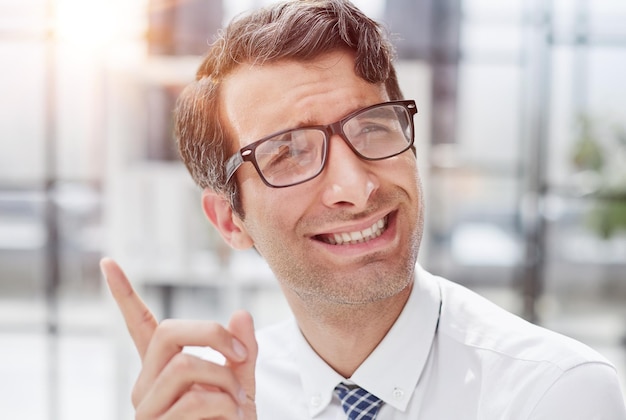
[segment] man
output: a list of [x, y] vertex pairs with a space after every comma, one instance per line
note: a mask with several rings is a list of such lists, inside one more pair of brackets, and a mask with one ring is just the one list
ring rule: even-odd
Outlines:
[[[306, 0], [280, 4], [234, 20], [211, 48], [195, 80], [182, 94], [177, 111], [176, 133], [184, 162], [203, 191], [202, 206], [207, 217], [228, 244], [237, 249], [254, 247], [269, 263], [293, 312], [294, 320], [256, 333], [250, 315], [237, 311], [227, 326], [207, 321], [168, 320], [158, 324], [113, 260], [102, 260], [102, 268], [140, 354], [143, 367], [132, 394], [137, 419], [347, 419], [616, 419], [626, 419], [623, 399], [613, 366], [582, 344], [527, 323], [457, 285], [427, 273], [416, 264], [423, 223], [422, 195], [413, 146], [414, 101], [403, 101], [391, 61], [393, 50], [378, 25], [345, 0]], [[208, 346], [224, 355], [224, 366], [182, 352], [183, 346]]]

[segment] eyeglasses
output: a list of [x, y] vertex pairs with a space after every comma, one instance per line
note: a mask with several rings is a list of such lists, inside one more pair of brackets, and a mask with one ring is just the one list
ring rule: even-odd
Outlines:
[[238, 169], [246, 160], [253, 164], [264, 183], [271, 187], [280, 188], [301, 184], [318, 176], [323, 170], [327, 159], [330, 138], [337, 133], [360, 158], [371, 161], [386, 159], [401, 154], [410, 148], [414, 141], [414, 127], [413, 116], [418, 112], [414, 100], [404, 100], [387, 102], [374, 105], [355, 111], [337, 122], [327, 125], [319, 125], [285, 130], [269, 135], [242, 148], [226, 161], [227, 183]]

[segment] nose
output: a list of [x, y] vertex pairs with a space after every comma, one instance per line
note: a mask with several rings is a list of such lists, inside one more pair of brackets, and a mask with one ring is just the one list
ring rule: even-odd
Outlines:
[[330, 137], [326, 166], [322, 174], [324, 186], [322, 199], [324, 204], [329, 207], [353, 207], [357, 210], [365, 209], [372, 194], [379, 188], [380, 184], [378, 177], [370, 170], [371, 163], [363, 160], [356, 155], [340, 135], [336, 134]]

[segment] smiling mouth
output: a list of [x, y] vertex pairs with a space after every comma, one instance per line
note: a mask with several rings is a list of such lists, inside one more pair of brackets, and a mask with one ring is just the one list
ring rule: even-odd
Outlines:
[[372, 226], [360, 231], [336, 233], [322, 235], [318, 235], [314, 238], [331, 245], [352, 245], [366, 242], [376, 238], [383, 234], [386, 229], [387, 229], [389, 216], [388, 215], [375, 222]]

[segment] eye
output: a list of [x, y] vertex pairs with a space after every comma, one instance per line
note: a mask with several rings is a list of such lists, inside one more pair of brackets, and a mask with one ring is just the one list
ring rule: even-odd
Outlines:
[[393, 125], [390, 121], [379, 119], [381, 120], [376, 120], [360, 121], [347, 127], [347, 135], [353, 145], [357, 147], [362, 146], [366, 146], [373, 141], [383, 141], [393, 130]]
[[381, 132], [387, 133], [391, 130], [388, 124], [387, 125], [378, 123], [364, 123], [360, 128], [360, 134], [367, 134]]
[[277, 137], [267, 142], [263, 148], [266, 154], [263, 164], [264, 170], [275, 171], [282, 171], [294, 166], [301, 166], [308, 165], [313, 160], [316, 153], [316, 147], [314, 142], [310, 141], [309, 136], [306, 131], [292, 131]]
[[275, 150], [269, 155], [269, 159], [265, 162], [264, 166], [267, 168], [274, 168], [283, 165], [288, 160], [294, 158], [294, 151], [289, 141], [281, 142], [284, 144], [274, 144]]

